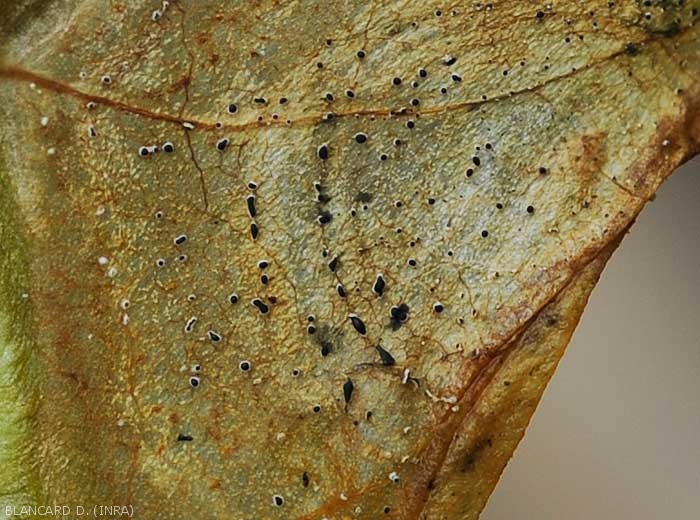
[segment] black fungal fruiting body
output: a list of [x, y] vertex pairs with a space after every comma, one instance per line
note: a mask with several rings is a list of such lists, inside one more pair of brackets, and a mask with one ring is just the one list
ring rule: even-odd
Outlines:
[[391, 366], [395, 365], [395, 360], [391, 354], [380, 345], [377, 345], [375, 348], [379, 354], [381, 361], [384, 366]]
[[332, 218], [332, 214], [328, 211], [322, 211], [317, 218], [318, 223], [322, 226], [323, 226], [331, 222]]
[[346, 403], [349, 403], [352, 397], [354, 390], [354, 385], [353, 380], [349, 379], [344, 383], [343, 387], [343, 391], [344, 399]]
[[229, 144], [229, 139], [227, 138], [223, 138], [216, 143], [216, 148], [221, 152], [225, 151]]
[[366, 327], [363, 321], [355, 314], [349, 314], [349, 318], [353, 326], [358, 333], [364, 336], [367, 332]]
[[332, 344], [328, 342], [323, 342], [321, 346], [321, 355], [324, 357], [328, 356], [331, 353], [332, 349]]
[[269, 311], [269, 306], [262, 301], [262, 300], [258, 298], [254, 298], [251, 302], [251, 304], [255, 306], [262, 314], [267, 314]]
[[379, 274], [376, 279], [373, 286], [372, 291], [378, 296], [382, 296], [386, 286], [386, 284], [382, 274]]
[[246, 198], [247, 207], [249, 215], [251, 218], [255, 218], [255, 217], [257, 213], [255, 203], [256, 198], [255, 195], [248, 195]]
[[328, 266], [331, 271], [331, 272], [335, 272], [338, 266], [339, 261], [338, 258], [339, 257], [334, 257], [329, 261]]
[[405, 323], [408, 319], [409, 307], [404, 302], [398, 306], [393, 306], [390, 310], [390, 323], [392, 330], [398, 330], [404, 322]]

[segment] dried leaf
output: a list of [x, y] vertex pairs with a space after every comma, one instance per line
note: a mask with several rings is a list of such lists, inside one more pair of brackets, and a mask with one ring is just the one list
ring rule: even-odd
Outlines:
[[476, 519], [523, 432], [578, 320], [600, 270], [632, 221], [666, 176], [700, 145], [700, 1], [557, 2], [549, 4], [509, 1], [448, 7], [425, 2], [233, 3], [210, 0], [166, 2], [79, 0], [9, 2], [0, 39], [0, 166], [1, 312], [5, 353], [0, 370], [3, 385], [0, 456], [2, 505], [71, 504], [133, 506], [136, 518], [343, 518]]

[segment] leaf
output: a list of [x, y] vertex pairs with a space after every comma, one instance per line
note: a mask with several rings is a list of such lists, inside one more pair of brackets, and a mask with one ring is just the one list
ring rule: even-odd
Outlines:
[[137, 518], [477, 518], [521, 436], [607, 258], [658, 185], [678, 164], [698, 151], [700, 85], [699, 2], [500, 2], [449, 7], [422, 2], [244, 3], [173, 1], [169, 3], [77, 1], [10, 2], [0, 46], [1, 176], [3, 364], [2, 433], [0, 492], [5, 506], [72, 504], [133, 506]]

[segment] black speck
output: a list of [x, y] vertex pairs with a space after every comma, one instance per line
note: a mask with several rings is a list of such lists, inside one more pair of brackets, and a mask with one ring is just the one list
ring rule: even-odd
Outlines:
[[382, 274], [379, 274], [376, 279], [373, 286], [372, 291], [378, 296], [382, 296], [386, 286], [386, 284]]
[[250, 217], [253, 218], [256, 216], [255, 196], [254, 195], [250, 195], [246, 197], [247, 208]]
[[320, 145], [317, 150], [317, 155], [319, 159], [323, 160], [327, 160], [329, 156], [329, 150], [327, 145], [325, 144]]
[[194, 438], [190, 435], [182, 434], [178, 434], [177, 441], [182, 442], [191, 442], [193, 439]]
[[335, 272], [338, 266], [339, 262], [339, 260], [337, 256], [335, 256], [328, 262], [328, 266], [331, 271], [331, 272]]
[[346, 403], [349, 403], [352, 397], [352, 396], [354, 389], [354, 384], [351, 379], [349, 379], [344, 383], [343, 388], [343, 392], [344, 398]]
[[396, 331], [408, 320], [409, 316], [409, 308], [407, 304], [403, 303], [398, 306], [391, 307], [390, 312], [390, 325], [392, 330]]
[[229, 144], [229, 139], [227, 138], [222, 138], [217, 142], [216, 147], [221, 152], [225, 151]]
[[317, 218], [318, 223], [323, 226], [331, 222], [332, 218], [332, 214], [328, 211], [323, 211]]
[[321, 345], [321, 356], [326, 357], [331, 353], [332, 349], [332, 344], [328, 342], [323, 342]]
[[395, 360], [393, 356], [379, 344], [375, 348], [379, 354], [381, 361], [384, 366], [391, 366], [395, 365]]
[[349, 314], [349, 318], [353, 326], [358, 333], [364, 336], [367, 332], [366, 327], [363, 321], [355, 314]]
[[256, 298], [251, 301], [251, 304], [255, 306], [262, 314], [267, 314], [269, 311], [269, 306], [262, 301], [261, 299], [257, 298]]

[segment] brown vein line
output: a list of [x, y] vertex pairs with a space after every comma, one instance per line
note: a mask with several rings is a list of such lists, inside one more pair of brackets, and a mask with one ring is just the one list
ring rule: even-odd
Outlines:
[[[230, 132], [241, 132], [251, 129], [270, 127], [285, 127], [289, 125], [284, 120], [250, 121], [238, 124], [225, 124], [217, 127], [216, 123], [181, 117], [155, 111], [104, 96], [84, 92], [70, 85], [24, 69], [18, 66], [0, 66], [0, 78], [5, 78], [10, 80], [30, 82], [57, 93], [88, 101], [92, 101], [124, 112], [136, 114], [150, 119], [178, 124], [189, 123], [200, 129], [224, 129]], [[335, 112], [333, 118], [344, 118], [360, 116], [378, 116], [383, 117], [440, 114], [462, 109], [470, 110], [479, 106], [497, 102], [520, 95], [538, 91], [555, 82], [571, 77], [625, 55], [628, 41], [619, 50], [576, 69], [551, 78], [533, 86], [500, 94], [490, 98], [429, 107], [419, 110], [413, 110], [401, 107], [393, 108], [373, 108]], [[315, 114], [291, 120], [293, 126], [319, 124], [323, 119], [323, 114]], [[640, 45], [654, 43], [661, 38], [653, 35], [645, 39], [633, 43]]]

